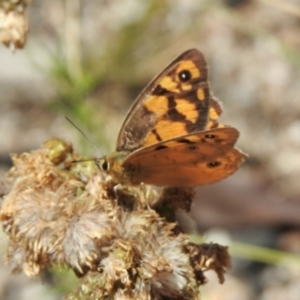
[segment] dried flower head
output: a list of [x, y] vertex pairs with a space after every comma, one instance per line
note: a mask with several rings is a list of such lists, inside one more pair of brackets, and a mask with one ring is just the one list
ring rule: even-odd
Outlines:
[[22, 271], [29, 276], [38, 275], [42, 269], [46, 269], [53, 265], [65, 265], [73, 269], [78, 276], [82, 277], [78, 289], [67, 295], [67, 299], [199, 299], [199, 286], [205, 282], [204, 272], [209, 269], [215, 270], [221, 282], [224, 282], [224, 274], [231, 264], [226, 248], [215, 244], [207, 245], [194, 245], [175, 222], [166, 221], [164, 210], [155, 210], [158, 201], [168, 202], [174, 210], [179, 209], [189, 210], [193, 194], [192, 190], [167, 189], [162, 191], [154, 190], [142, 185], [138, 187], [120, 187], [109, 180], [105, 180], [94, 161], [72, 163], [84, 159], [74, 152], [71, 145], [59, 139], [50, 139], [39, 150], [12, 156], [14, 166], [6, 175], [11, 187], [4, 197], [0, 217], [4, 230], [8, 234], [10, 241], [6, 260], [14, 271]]
[[17, 48], [23, 48], [26, 41], [28, 30], [28, 25], [27, 20], [24, 14], [27, 6], [31, 1], [29, 0], [4, 0], [0, 2], [0, 42], [9, 47], [13, 50]]

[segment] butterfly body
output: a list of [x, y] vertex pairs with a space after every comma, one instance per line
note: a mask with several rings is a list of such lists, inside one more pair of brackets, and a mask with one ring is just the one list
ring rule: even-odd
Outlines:
[[217, 181], [233, 173], [244, 159], [246, 155], [234, 147], [240, 133], [235, 129], [218, 123], [218, 118], [222, 111], [219, 104], [211, 95], [207, 78], [207, 67], [204, 57], [198, 50], [192, 49], [183, 53], [169, 65], [148, 85], [134, 103], [129, 112], [121, 128], [117, 143], [116, 152], [102, 159], [102, 168], [114, 178], [118, 183], [137, 185], [141, 183], [163, 186], [195, 186]]

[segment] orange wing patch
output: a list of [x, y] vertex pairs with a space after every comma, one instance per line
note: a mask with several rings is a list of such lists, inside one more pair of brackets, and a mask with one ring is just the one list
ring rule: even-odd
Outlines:
[[145, 101], [144, 106], [147, 110], [148, 111], [152, 113], [155, 113], [156, 117], [160, 117], [167, 113], [168, 109], [169, 109], [168, 104], [169, 106], [168, 98], [164, 96], [151, 96]]
[[176, 105], [176, 109], [179, 113], [183, 114], [186, 118], [186, 119], [195, 124], [198, 119], [200, 115], [200, 113], [201, 112], [197, 111], [197, 107], [195, 103], [192, 103], [188, 101], [185, 99], [175, 99]]
[[170, 139], [170, 138], [183, 135], [179, 133], [181, 133], [186, 131], [185, 124], [180, 122], [165, 121], [161, 120], [157, 125], [156, 128], [151, 131], [148, 135], [146, 140], [143, 145], [144, 147], [159, 143], [159, 142]]
[[217, 123], [220, 116], [222, 113], [221, 105], [215, 98], [211, 98], [210, 101], [210, 106], [208, 116], [208, 121], [205, 128], [207, 130], [215, 128], [223, 128], [226, 126], [223, 124]]
[[175, 93], [179, 93], [181, 91], [178, 88], [178, 83], [174, 81], [171, 77], [167, 76], [166, 76], [159, 82], [159, 86], [163, 89], [167, 89], [165, 90], [171, 91]]
[[204, 101], [206, 99], [204, 90], [202, 89], [204, 88], [199, 88], [197, 91], [197, 96], [200, 101]]

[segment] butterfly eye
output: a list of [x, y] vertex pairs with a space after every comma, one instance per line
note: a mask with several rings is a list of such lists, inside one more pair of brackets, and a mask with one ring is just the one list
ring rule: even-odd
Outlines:
[[186, 82], [190, 80], [192, 76], [190, 72], [186, 70], [182, 70], [184, 71], [181, 71], [178, 75], [181, 82]]
[[109, 162], [105, 159], [101, 159], [100, 161], [100, 165], [99, 163], [101, 170], [102, 170], [106, 172], [109, 171], [110, 167], [110, 166]]
[[209, 162], [207, 165], [208, 167], [213, 168], [217, 167], [221, 165], [221, 162], [215, 161], [211, 161], [213, 162]]

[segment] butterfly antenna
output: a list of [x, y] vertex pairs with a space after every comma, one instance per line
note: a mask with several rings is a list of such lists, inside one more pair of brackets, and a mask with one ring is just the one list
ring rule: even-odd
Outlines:
[[65, 119], [77, 129], [85, 138], [89, 143], [93, 145], [94, 148], [98, 151], [99, 151], [99, 149], [96, 145], [96, 144], [92, 142], [90, 138], [77, 126], [71, 119], [66, 116], [65, 115]]

